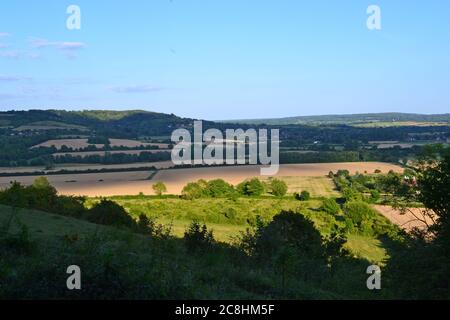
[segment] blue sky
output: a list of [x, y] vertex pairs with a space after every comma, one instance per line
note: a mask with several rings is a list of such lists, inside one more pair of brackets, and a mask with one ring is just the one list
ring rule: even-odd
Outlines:
[[[303, 115], [378, 112], [450, 113], [450, 2], [446, 0], [415, 1], [398, 0], [394, 1], [364, 0], [347, 1], [255, 0], [69, 0], [14, 0], [0, 3], [0, 110], [39, 108], [74, 109], [143, 109], [205, 119], [265, 118]], [[73, 3], [81, 8], [81, 30], [67, 30], [66, 25], [66, 9]], [[368, 30], [366, 9], [373, 3], [381, 8], [382, 30]]]

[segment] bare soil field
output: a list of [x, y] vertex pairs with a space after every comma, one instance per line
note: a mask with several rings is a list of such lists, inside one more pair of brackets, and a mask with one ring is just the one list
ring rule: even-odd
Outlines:
[[[45, 142], [32, 147], [32, 148], [43, 147], [48, 147], [55, 146], [59, 151], [63, 146], [64, 145], [70, 148], [77, 149], [81, 149], [85, 148], [89, 146], [88, 139], [60, 139], [56, 140], [49, 140]], [[109, 139], [111, 147], [119, 147], [124, 146], [122, 147], [136, 148], [142, 145], [145, 146], [153, 146], [157, 147], [161, 149], [165, 149], [169, 148], [169, 144], [159, 143], [146, 143], [135, 140], [121, 139]], [[93, 144], [99, 149], [105, 146], [102, 144]]]
[[[166, 170], [159, 171], [152, 180], [157, 181], [163, 181], [167, 186], [169, 192], [178, 194], [187, 183], [201, 179], [209, 180], [221, 178], [230, 183], [235, 185], [247, 179], [255, 177], [260, 177], [260, 170], [261, 166], [240, 166], [218, 167], [213, 167], [186, 169]], [[402, 173], [403, 169], [399, 166], [386, 163], [374, 162], [358, 162], [356, 163], [331, 163], [309, 164], [287, 164], [281, 165], [277, 177], [325, 177], [331, 171], [335, 172], [340, 169], [346, 169], [353, 173], [366, 171], [372, 174], [377, 168], [385, 173], [391, 170]]]
[[[410, 231], [414, 228], [422, 228], [426, 227], [426, 224], [422, 222], [417, 220], [415, 216], [422, 218], [423, 217], [421, 213], [424, 209], [418, 208], [409, 208], [410, 212], [407, 211], [405, 214], [401, 214], [400, 210], [395, 209], [390, 206], [376, 205], [373, 207], [380, 213], [387, 218], [393, 223], [397, 225], [406, 231]], [[428, 218], [426, 220], [428, 224], [432, 225], [432, 220]]]
[[[65, 195], [88, 196], [102, 196], [125, 195], [136, 195], [142, 192], [150, 195], [152, 191], [152, 183], [149, 179], [153, 171], [138, 171], [136, 172], [102, 173], [88, 174], [51, 175], [47, 177], [50, 183], [57, 189], [59, 193]], [[31, 184], [37, 176], [28, 176], [24, 177], [0, 177], [0, 189], [10, 186], [10, 181], [16, 181], [26, 185]]]
[[[152, 184], [158, 181], [165, 182], [169, 194], [180, 194], [185, 184], [202, 179], [209, 180], [221, 178], [234, 185], [253, 177], [260, 177], [260, 166], [231, 166], [227, 167], [210, 167], [202, 168], [161, 170], [150, 180], [146, 180], [153, 173], [149, 171], [109, 173], [79, 174], [48, 176], [49, 181], [56, 187], [61, 194], [95, 196], [136, 195], [142, 192], [149, 195], [153, 193]], [[360, 163], [294, 164], [281, 165], [277, 177], [287, 177], [291, 180], [295, 177], [325, 177], [331, 171], [335, 172], [340, 169], [346, 169], [353, 173], [366, 171], [371, 174], [377, 169], [386, 172], [393, 170], [397, 172], [402, 172], [403, 168], [391, 164], [375, 162], [362, 162]], [[0, 177], [0, 188], [6, 188], [12, 180], [30, 185], [37, 176], [29, 176], [27, 177]], [[297, 184], [302, 184], [302, 179], [298, 179]], [[331, 192], [326, 188], [324, 192]], [[166, 161], [161, 163], [168, 165]], [[125, 165], [117, 165], [123, 168]]]

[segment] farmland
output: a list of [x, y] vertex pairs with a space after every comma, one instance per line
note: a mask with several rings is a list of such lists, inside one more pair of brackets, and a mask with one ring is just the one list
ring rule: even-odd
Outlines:
[[[53, 140], [49, 140], [34, 146], [31, 148], [46, 147], [54, 147], [59, 150], [64, 146], [75, 150], [87, 148], [89, 145], [93, 145], [99, 148], [103, 148], [105, 144], [92, 144], [88, 143], [88, 139], [57, 139]], [[135, 140], [125, 139], [109, 139], [110, 147], [119, 147], [136, 148], [142, 146], [146, 147], [153, 146], [162, 149], [167, 149], [169, 146], [169, 144], [157, 143], [148, 143]]]
[[392, 208], [391, 206], [376, 205], [375, 209], [395, 224], [408, 231], [410, 231], [414, 228], [424, 229], [427, 225], [423, 222], [418, 220], [418, 218], [425, 220], [427, 224], [431, 225], [433, 224], [433, 220], [423, 215], [425, 209], [421, 208], [407, 208], [406, 212], [401, 212], [400, 210]]
[[[419, 200], [412, 201], [397, 197], [396, 190], [415, 189], [416, 173], [404, 164], [417, 157], [426, 145], [446, 141], [449, 127], [429, 126], [369, 128], [355, 126], [359, 121], [341, 125], [287, 125], [281, 127], [280, 170], [275, 177], [261, 176], [260, 165], [177, 167], [163, 155], [171, 150], [170, 133], [176, 128], [192, 129], [192, 119], [182, 119], [175, 116], [142, 112], [119, 113], [111, 112], [34, 112], [12, 112], [1, 115], [8, 121], [1, 137], [0, 184], [0, 211], [0, 247], [9, 259], [0, 259], [0, 270], [5, 270], [0, 293], [8, 297], [95, 298], [229, 298], [233, 299], [276, 298], [371, 298], [410, 297], [409, 256], [420, 255], [439, 277], [446, 273], [441, 254], [422, 250], [422, 243], [414, 243], [407, 215], [401, 215], [390, 206], [400, 199], [403, 204], [425, 205]], [[61, 272], [54, 268], [74, 261], [82, 265], [86, 283], [92, 291], [79, 294], [64, 290], [46, 277]], [[381, 294], [367, 290], [365, 269], [373, 263], [382, 267], [385, 290]], [[430, 283], [424, 295], [441, 295], [438, 282], [421, 274], [413, 274], [424, 283]], [[219, 124], [205, 121], [205, 129]], [[407, 195], [421, 195], [415, 191]]]
[[81, 157], [98, 156], [105, 156], [106, 153], [111, 154], [109, 155], [119, 154], [138, 155], [144, 153], [150, 153], [154, 154], [159, 153], [166, 153], [171, 151], [169, 150], [161, 150], [157, 149], [159, 150], [124, 150], [102, 151], [95, 151], [75, 152], [71, 152], [57, 153], [51, 154], [55, 157], [59, 157], [68, 155], [69, 156], [75, 157], [79, 156]]
[[[160, 170], [156, 172], [147, 171], [127, 172], [66, 175], [54, 175], [48, 176], [50, 183], [55, 186], [61, 194], [72, 195], [99, 196], [130, 195], [136, 195], [142, 192], [147, 195], [153, 194], [152, 183], [159, 181], [166, 183], [168, 194], [180, 194], [183, 187], [190, 182], [196, 181], [200, 179], [209, 180], [220, 178], [234, 185], [253, 177], [260, 177], [260, 166], [228, 166], [226, 167], [214, 167]], [[283, 177], [287, 182], [291, 192], [295, 192], [301, 189], [310, 190], [316, 196], [324, 196], [335, 195], [331, 182], [326, 176], [331, 171], [342, 169], [348, 170], [352, 173], [363, 172], [373, 173], [377, 169], [383, 172], [393, 171], [401, 172], [402, 168], [394, 165], [374, 162], [375, 163], [342, 163], [320, 164], [297, 164], [281, 165], [277, 177]], [[16, 181], [30, 185], [37, 176], [25, 176], [23, 177], [0, 177], [0, 188], [7, 187], [11, 181]]]
[[[106, 196], [128, 194], [138, 194], [141, 192], [150, 192], [151, 188], [151, 183], [149, 180], [153, 172], [149, 171], [138, 171], [136, 172], [122, 172], [106, 173], [84, 174], [67, 174], [47, 176], [50, 183], [56, 187], [60, 194], [67, 195], [92, 196]], [[27, 185], [31, 184], [37, 177], [35, 176], [13, 177], [12, 178], [4, 177], [0, 177], [0, 186], [3, 188], [8, 186], [11, 181], [17, 181]]]

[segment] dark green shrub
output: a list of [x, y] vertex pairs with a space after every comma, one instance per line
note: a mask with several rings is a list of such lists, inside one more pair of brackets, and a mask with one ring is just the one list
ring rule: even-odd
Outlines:
[[125, 210], [125, 209], [116, 203], [109, 200], [103, 199], [98, 203], [97, 203], [87, 212], [86, 217], [88, 221], [99, 224], [116, 226], [117, 227], [133, 227], [135, 223], [134, 221]]
[[56, 201], [56, 205], [54, 211], [55, 212], [62, 215], [69, 216], [75, 218], [82, 218], [86, 211], [85, 204], [86, 198], [82, 197], [62, 196], [58, 196]]
[[310, 200], [311, 197], [309, 192], [307, 191], [302, 191], [300, 194], [296, 193], [294, 195], [297, 200], [302, 201], [306, 201]]
[[214, 241], [213, 232], [208, 230], [206, 224], [200, 225], [199, 221], [193, 221], [185, 232], [184, 235], [184, 241], [187, 248], [189, 252], [195, 252], [204, 251], [211, 247]]

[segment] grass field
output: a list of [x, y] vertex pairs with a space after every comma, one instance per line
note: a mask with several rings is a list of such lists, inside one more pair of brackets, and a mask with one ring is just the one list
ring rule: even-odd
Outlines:
[[[312, 197], [338, 197], [340, 193], [335, 190], [335, 186], [333, 182], [330, 178], [326, 177], [297, 177], [290, 176], [286, 177], [277, 177], [288, 185], [288, 193], [292, 194], [295, 193], [300, 193], [305, 190], [309, 192]], [[266, 182], [270, 179], [265, 179]]]
[[[0, 227], [2, 232], [6, 231], [10, 236], [8, 241], [25, 247], [31, 239], [31, 250], [15, 253], [14, 248], [3, 247], [8, 258], [0, 260], [0, 269], [3, 273], [0, 296], [28, 299], [39, 297], [54, 299], [59, 298], [75, 299], [95, 297], [102, 299], [174, 299], [271, 299], [275, 298], [292, 299], [371, 299], [381, 297], [366, 289], [366, 278], [365, 269], [369, 263], [386, 260], [375, 238], [368, 237], [350, 238], [347, 246], [353, 257], [343, 258], [330, 275], [321, 273], [317, 281], [316, 272], [322, 270], [308, 264], [300, 269], [308, 268], [304, 276], [290, 273], [287, 285], [289, 290], [287, 295], [279, 264], [259, 262], [241, 254], [227, 244], [217, 244], [210, 250], [195, 254], [186, 247], [186, 242], [176, 237], [172, 238], [156, 239], [127, 231], [43, 212], [24, 209], [15, 214], [10, 207], [0, 206]], [[67, 278], [66, 267], [74, 264], [82, 266], [83, 284], [89, 291], [72, 292], [65, 288]], [[223, 232], [238, 233], [241, 227], [224, 225], [207, 224], [215, 230], [216, 239]], [[180, 237], [184, 231], [183, 224], [174, 224], [173, 232]], [[28, 237], [21, 236], [22, 226], [26, 226]], [[322, 234], [327, 228], [323, 226], [319, 230]]]
[[[32, 239], [38, 239], [52, 237], [61, 237], [72, 234], [77, 234], [81, 236], [85, 236], [96, 231], [97, 230], [107, 228], [81, 220], [74, 219], [51, 213], [48, 213], [35, 210], [23, 209], [17, 209], [13, 210], [9, 207], [0, 205], [0, 228], [5, 227], [8, 223], [9, 227], [8, 232], [12, 234], [17, 233], [21, 224], [25, 224], [29, 230], [29, 234]], [[12, 216], [13, 217], [10, 223], [9, 222]]]
[[[249, 199], [241, 198], [234, 202], [226, 199], [203, 199], [190, 201], [174, 199], [158, 199], [160, 200], [115, 198], [114, 200], [125, 207], [135, 218], [137, 214], [143, 213], [156, 219], [157, 222], [167, 226], [172, 224], [172, 234], [177, 237], [182, 237], [186, 229], [194, 218], [204, 223], [214, 231], [214, 237], [219, 241], [230, 243], [234, 241], [241, 233], [251, 226], [246, 220], [255, 220], [256, 215], [261, 215], [264, 220], [270, 221], [273, 216], [282, 210], [292, 210], [306, 216], [312, 220], [319, 231], [325, 236], [330, 234], [333, 225], [342, 223], [334, 217], [317, 210], [320, 205], [320, 201], [314, 200], [302, 203], [292, 199], [281, 200], [267, 199]], [[20, 224], [25, 224], [29, 229], [30, 237], [44, 239], [50, 237], [62, 237], [69, 235], [87, 236], [93, 233], [113, 228], [101, 226], [84, 221], [34, 210], [21, 209], [16, 212], [9, 232], [16, 233], [19, 229]], [[346, 247], [354, 256], [366, 259], [373, 262], [383, 262], [387, 257], [385, 249], [381, 247], [381, 242], [373, 237], [362, 235], [349, 235]], [[13, 213], [12, 208], [0, 205], [0, 227], [5, 226]], [[234, 211], [234, 219], [227, 218], [224, 214]], [[98, 200], [90, 199], [90, 204]]]
[[[312, 220], [319, 231], [325, 236], [329, 235], [333, 229], [333, 225], [343, 226], [341, 219], [319, 210], [321, 205], [321, 200], [312, 200], [305, 202], [301, 202], [292, 198], [279, 199], [269, 198], [241, 198], [233, 200], [225, 199], [207, 199], [185, 200], [170, 198], [161, 199], [145, 197], [114, 197], [110, 198], [121, 205], [135, 218], [141, 214], [154, 218], [156, 222], [167, 226], [171, 224], [173, 234], [178, 237], [182, 237], [186, 229], [193, 220], [204, 223], [214, 231], [214, 236], [217, 240], [228, 243], [232, 242], [244, 231], [248, 228], [252, 228], [258, 215], [266, 222], [270, 222], [273, 216], [284, 210], [300, 213]], [[378, 239], [364, 235], [349, 235], [346, 247], [355, 256], [375, 262], [383, 262], [387, 257], [386, 250], [382, 248], [381, 243]], [[100, 199], [89, 199], [88, 206], [92, 205]]]

